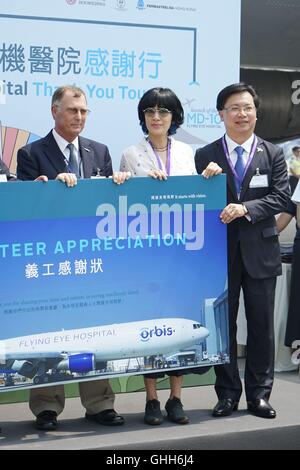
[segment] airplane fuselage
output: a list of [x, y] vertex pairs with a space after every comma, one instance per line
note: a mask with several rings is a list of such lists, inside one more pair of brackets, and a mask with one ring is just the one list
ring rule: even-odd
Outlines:
[[105, 361], [125, 358], [146, 356], [156, 354], [163, 354], [188, 347], [205, 339], [209, 334], [208, 330], [195, 321], [181, 318], [163, 318], [143, 321], [106, 325], [84, 328], [44, 333], [13, 338], [5, 340], [4, 344], [5, 358], [17, 360], [35, 358], [49, 358], [60, 357], [64, 354], [93, 353], [97, 361]]

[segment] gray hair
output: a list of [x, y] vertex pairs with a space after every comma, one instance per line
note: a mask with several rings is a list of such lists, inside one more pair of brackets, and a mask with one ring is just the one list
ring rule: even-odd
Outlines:
[[58, 87], [55, 91], [52, 97], [51, 105], [59, 105], [66, 92], [69, 91], [73, 93], [73, 97], [75, 98], [79, 98], [83, 95], [84, 96], [86, 101], [87, 101], [86, 95], [84, 91], [80, 88], [75, 86], [69, 85], [63, 85], [65, 86]]

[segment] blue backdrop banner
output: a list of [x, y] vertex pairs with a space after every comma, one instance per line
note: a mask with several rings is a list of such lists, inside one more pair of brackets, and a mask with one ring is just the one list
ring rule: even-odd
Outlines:
[[147, 178], [135, 178], [118, 187], [109, 179], [81, 180], [75, 188], [68, 188], [60, 182], [52, 181], [47, 183], [31, 182], [0, 184], [1, 211], [0, 216], [0, 356], [1, 390], [8, 390], [14, 383], [14, 389], [52, 384], [58, 382], [90, 380], [182, 368], [200, 367], [228, 361], [228, 332], [226, 227], [220, 222], [219, 213], [225, 204], [226, 196], [225, 176], [221, 175], [208, 181], [199, 176], [172, 177], [163, 182]]
[[[73, 84], [81, 87], [86, 94], [91, 113], [87, 120], [83, 133], [85, 137], [105, 143], [110, 150], [114, 169], [118, 169], [123, 151], [129, 146], [140, 141], [143, 136], [137, 113], [138, 102], [146, 90], [155, 87], [167, 87], [172, 89], [181, 100], [185, 115], [184, 123], [177, 133], [178, 139], [190, 144], [195, 149], [220, 137], [224, 132], [224, 127], [215, 106], [217, 93], [225, 86], [239, 81], [240, 65], [240, 34], [241, 0], [153, 0], [149, 1], [133, 0], [54, 0], [48, 1], [26, 0], [0, 0], [0, 27], [1, 35], [0, 58], [0, 145], [4, 162], [15, 173], [17, 152], [20, 147], [46, 135], [53, 126], [51, 111], [51, 98], [58, 85]], [[226, 34], [221, 34], [224, 28], [226, 24]]]

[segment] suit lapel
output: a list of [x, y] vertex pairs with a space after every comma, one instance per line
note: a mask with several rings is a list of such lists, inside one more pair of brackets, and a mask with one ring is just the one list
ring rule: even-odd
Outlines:
[[65, 158], [61, 151], [60, 150], [53, 136], [52, 131], [43, 139], [43, 142], [44, 152], [49, 162], [55, 169], [57, 173], [61, 173], [66, 171], [66, 167]]
[[83, 168], [83, 177], [85, 178], [89, 178], [93, 175], [94, 167], [93, 168], [94, 160], [94, 151], [90, 144], [89, 140], [85, 139], [86, 138], [79, 137], [79, 144], [80, 154], [82, 162]]

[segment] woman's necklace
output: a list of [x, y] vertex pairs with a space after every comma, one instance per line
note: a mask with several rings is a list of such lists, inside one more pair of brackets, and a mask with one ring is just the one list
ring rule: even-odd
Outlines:
[[153, 146], [154, 149], [159, 151], [163, 151], [167, 150], [167, 146], [168, 148], [167, 144], [165, 147], [159, 147]]
[[152, 148], [157, 160], [158, 165], [160, 170], [163, 170], [163, 168], [160, 156], [159, 157], [158, 153], [163, 152], [161, 151], [167, 151], [165, 169], [168, 176], [170, 175], [171, 159], [171, 143], [170, 139], [168, 139], [167, 146], [163, 149], [164, 148], [154, 147], [154, 146], [150, 140], [149, 138], [148, 141]]

